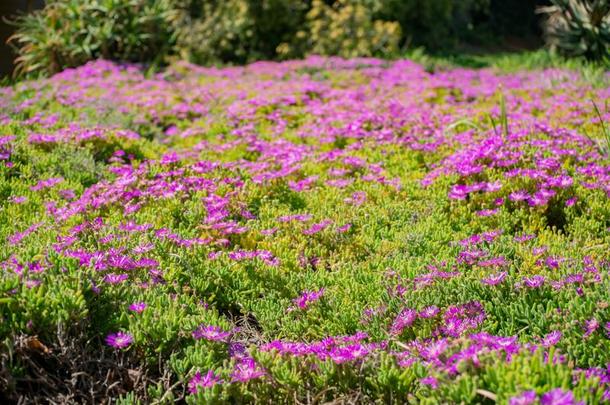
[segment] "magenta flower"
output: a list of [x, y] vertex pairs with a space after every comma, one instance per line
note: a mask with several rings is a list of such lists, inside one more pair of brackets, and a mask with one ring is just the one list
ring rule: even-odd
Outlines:
[[449, 343], [448, 345], [447, 339], [442, 338], [435, 341], [432, 341], [425, 346], [421, 348], [420, 352], [422, 357], [428, 361], [437, 362], [439, 361], [439, 357], [449, 348]]
[[433, 305], [423, 309], [423, 310], [418, 313], [418, 316], [423, 319], [430, 318], [431, 318], [437, 315], [440, 311], [440, 310], [437, 306]]
[[329, 219], [328, 219], [321, 221], [322, 222], [312, 224], [309, 228], [302, 231], [303, 235], [312, 235], [317, 233], [323, 230], [330, 225], [333, 221]]
[[243, 358], [240, 362], [236, 364], [232, 373], [231, 372], [232, 382], [247, 382], [253, 379], [260, 378], [266, 374], [264, 370], [259, 367], [256, 363], [252, 357], [246, 357], [248, 358]]
[[123, 282], [127, 280], [129, 275], [125, 274], [121, 274], [109, 273], [111, 274], [107, 274], [104, 278], [104, 281], [110, 284], [118, 284]]
[[528, 195], [527, 191], [521, 190], [519, 191], [517, 191], [510, 194], [509, 197], [510, 200], [515, 202], [520, 201], [524, 201], [528, 199], [529, 197], [529, 193]]
[[514, 238], [515, 241], [520, 243], [528, 241], [533, 239], [537, 237], [536, 236], [535, 234], [522, 234], [524, 235], [516, 236]]
[[561, 332], [556, 330], [556, 331], [551, 332], [545, 336], [542, 340], [542, 345], [547, 348], [556, 345], [560, 340], [562, 336]]
[[359, 206], [363, 204], [366, 200], [367, 196], [367, 193], [362, 191], [357, 191], [359, 192], [355, 192], [349, 197], [344, 199], [344, 202], [348, 204], [353, 204], [351, 205]]
[[202, 376], [198, 370], [195, 374], [190, 380], [188, 384], [188, 389], [191, 394], [196, 394], [200, 388], [208, 388], [213, 386], [217, 384], [222, 384], [223, 382], [218, 375], [217, 377], [211, 369], [206, 374]]
[[147, 308], [147, 304], [144, 302], [135, 302], [137, 303], [132, 303], [129, 307], [130, 310], [134, 312], [141, 313]]
[[599, 327], [600, 325], [598, 321], [594, 318], [591, 319], [584, 322], [584, 326], [585, 332], [584, 337], [587, 337], [594, 333]]
[[415, 310], [408, 308], [404, 308], [398, 315], [394, 320], [393, 324], [390, 328], [390, 332], [395, 335], [399, 335], [405, 328], [409, 327], [414, 323], [417, 318], [417, 313]]
[[232, 333], [225, 331], [219, 327], [210, 325], [200, 325], [196, 330], [192, 332], [193, 337], [198, 340], [200, 339], [204, 339], [212, 341], [225, 341]]
[[121, 349], [129, 346], [133, 342], [133, 338], [130, 334], [122, 332], [118, 332], [116, 333], [108, 335], [105, 340], [109, 346]]
[[342, 233], [348, 232], [351, 229], [352, 225], [351, 223], [348, 223], [344, 225], [337, 228], [337, 232]]
[[482, 283], [491, 286], [493, 286], [501, 284], [505, 279], [507, 275], [507, 271], [503, 271], [492, 275], [487, 278], [481, 280]]
[[576, 401], [571, 391], [564, 391], [560, 388], [556, 388], [542, 395], [540, 399], [540, 405], [575, 405], [584, 404], [584, 402], [580, 402]]
[[7, 199], [8, 202], [11, 202], [15, 204], [21, 204], [27, 202], [27, 197], [23, 196], [12, 196]]
[[437, 389], [438, 387], [438, 381], [435, 377], [429, 376], [421, 379], [420, 378], [420, 383], [424, 385], [426, 385], [432, 388], [433, 389]]
[[356, 343], [348, 346], [342, 347], [335, 346], [329, 350], [328, 355], [333, 362], [337, 364], [341, 364], [347, 362], [356, 360], [365, 356], [369, 353], [369, 349], [365, 346], [359, 343]]
[[305, 309], [315, 302], [319, 300], [325, 293], [325, 289], [323, 288], [316, 291], [311, 291], [307, 290], [303, 291], [299, 297], [294, 299], [293, 302], [296, 307], [300, 309]]
[[497, 208], [495, 209], [486, 209], [480, 210], [476, 212], [476, 215], [483, 217], [493, 216], [499, 212], [499, 209]]
[[522, 281], [525, 286], [532, 289], [541, 287], [544, 283], [545, 279], [545, 277], [540, 275], [534, 275], [536, 276], [528, 277], [524, 277]]
[[571, 197], [565, 201], [565, 205], [568, 207], [575, 205], [578, 199], [577, 197]]
[[529, 390], [531, 391], [526, 391], [520, 394], [509, 399], [509, 405], [529, 405], [534, 404], [537, 398], [536, 392]]

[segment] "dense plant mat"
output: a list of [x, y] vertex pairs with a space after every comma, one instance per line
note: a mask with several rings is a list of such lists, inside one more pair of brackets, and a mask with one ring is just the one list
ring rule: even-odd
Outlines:
[[24, 82], [0, 90], [0, 321], [1, 355], [0, 390], [5, 400], [79, 402], [296, 403], [539, 403], [543, 404], [600, 403], [610, 401], [610, 179], [609, 76], [601, 77], [595, 86], [575, 71], [553, 69], [503, 74], [490, 70], [454, 69], [430, 73], [414, 62], [310, 57], [306, 60], [219, 69], [176, 63], [160, 74], [147, 75], [137, 66], [98, 61], [41, 80]]

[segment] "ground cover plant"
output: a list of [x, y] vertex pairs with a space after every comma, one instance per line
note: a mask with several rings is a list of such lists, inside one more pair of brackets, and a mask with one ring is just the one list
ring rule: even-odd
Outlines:
[[301, 61], [259, 62], [242, 67], [204, 68], [178, 62], [154, 75], [137, 66], [95, 61], [41, 80], [23, 82], [0, 89], [0, 390], [3, 400], [140, 403], [183, 401], [190, 403], [483, 403], [544, 404], [601, 403], [610, 402], [610, 118], [608, 73], [586, 78], [575, 70], [551, 69], [502, 73], [492, 69], [427, 69], [413, 61], [311, 57]]

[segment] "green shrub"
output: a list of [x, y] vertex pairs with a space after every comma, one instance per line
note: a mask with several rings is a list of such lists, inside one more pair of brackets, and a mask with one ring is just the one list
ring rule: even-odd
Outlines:
[[400, 38], [400, 27], [398, 23], [373, 19], [372, 7], [366, 7], [358, 1], [340, 0], [330, 6], [319, 0], [314, 0], [311, 8], [307, 14], [304, 29], [298, 31], [292, 44], [281, 44], [277, 51], [283, 55], [298, 56], [304, 54], [337, 55], [345, 57], [391, 55], [397, 51]]
[[545, 25], [546, 42], [549, 46], [568, 56], [583, 56], [590, 60], [610, 61], [610, 3], [605, 0], [552, 0], [553, 6], [541, 9], [548, 15]]
[[247, 2], [240, 0], [228, 0], [219, 2], [208, 1], [204, 2], [191, 1], [180, 9], [179, 16], [174, 25], [177, 35], [177, 48], [179, 56], [184, 59], [201, 64], [213, 63], [221, 61], [246, 59], [250, 50], [248, 45], [252, 37], [252, 22], [249, 18], [249, 11]]
[[9, 41], [17, 48], [16, 74], [42, 73], [53, 74], [65, 68], [79, 66], [91, 59], [102, 58], [135, 62], [160, 62], [171, 49], [174, 41], [170, 23], [173, 11], [168, 0], [52, 0], [47, 2], [44, 9], [19, 17], [15, 22], [18, 28]]

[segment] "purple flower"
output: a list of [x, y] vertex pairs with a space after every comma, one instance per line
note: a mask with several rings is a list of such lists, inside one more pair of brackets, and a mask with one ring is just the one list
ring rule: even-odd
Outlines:
[[559, 268], [559, 260], [553, 257], [547, 257], [545, 260], [545, 264], [551, 269], [555, 269]]
[[363, 204], [366, 200], [367, 196], [367, 193], [362, 191], [357, 191], [359, 192], [355, 192], [349, 197], [344, 199], [344, 202], [348, 204], [353, 204], [351, 205], [359, 206]]
[[560, 340], [562, 336], [561, 332], [556, 330], [556, 331], [551, 332], [545, 336], [542, 340], [542, 344], [543, 346], [548, 348], [548, 347], [556, 345]]
[[348, 232], [351, 229], [352, 225], [351, 223], [348, 223], [344, 225], [337, 228], [337, 232], [342, 233]]
[[208, 388], [213, 386], [224, 382], [219, 378], [221, 377], [216, 376], [212, 370], [209, 370], [206, 374], [202, 376], [198, 370], [196, 373], [191, 379], [188, 384], [188, 389], [191, 394], [196, 394], [200, 388]]
[[23, 196], [10, 196], [7, 201], [11, 202], [15, 204], [20, 204], [24, 203], [28, 200], [27, 197]]
[[395, 319], [390, 329], [390, 332], [395, 335], [399, 335], [405, 328], [409, 327], [414, 323], [417, 318], [417, 313], [415, 310], [408, 308], [404, 308], [398, 315]]
[[105, 340], [108, 345], [119, 349], [124, 348], [128, 346], [133, 342], [133, 338], [130, 334], [122, 332], [118, 332], [116, 333], [108, 335]]
[[212, 341], [225, 341], [231, 334], [231, 332], [224, 331], [224, 330], [216, 326], [208, 325], [200, 325], [196, 330], [192, 332], [193, 337], [198, 340], [200, 339], [204, 339]]
[[242, 343], [236, 342], [230, 342], [228, 348], [228, 353], [230, 357], [232, 357], [240, 359], [244, 358], [247, 356], [247, 352], [246, 348]]
[[308, 291], [310, 290], [303, 291], [299, 297], [294, 299], [293, 302], [295, 306], [301, 309], [305, 309], [314, 302], [318, 301], [324, 294], [325, 290], [326, 289], [322, 288], [316, 291]]
[[233, 382], [247, 382], [250, 380], [259, 378], [265, 375], [265, 371], [260, 368], [256, 363], [252, 357], [246, 357], [248, 358], [243, 358], [240, 362], [236, 364], [232, 373], [231, 372], [231, 377]]
[[301, 231], [305, 235], [312, 235], [317, 233], [323, 230], [330, 225], [333, 221], [329, 219], [321, 221], [322, 222], [312, 224], [308, 229]]
[[529, 198], [529, 194], [525, 190], [522, 190], [511, 193], [509, 196], [509, 200], [517, 202], [518, 201], [524, 201], [528, 199]]
[[532, 254], [536, 256], [540, 255], [544, 253], [548, 250], [548, 247], [546, 246], [539, 246], [541, 247], [536, 247], [532, 249]]
[[129, 307], [130, 310], [134, 312], [141, 313], [146, 309], [147, 305], [145, 302], [135, 302], [137, 303], [132, 303]]
[[437, 315], [440, 311], [438, 307], [433, 305], [425, 308], [421, 311], [420, 311], [418, 315], [419, 317], [424, 319], [429, 318], [431, 318]]
[[483, 217], [493, 216], [499, 212], [499, 209], [497, 208], [495, 209], [486, 209], [480, 210], [476, 212], [476, 215]]
[[556, 388], [542, 395], [540, 399], [540, 405], [571, 405], [584, 404], [584, 402], [577, 402], [574, 398], [572, 391], [564, 391], [560, 388]]
[[515, 236], [514, 239], [515, 241], [520, 243], [525, 242], [532, 239], [536, 238], [536, 235], [534, 234], [524, 234], [520, 236]]
[[584, 337], [587, 337], [594, 333], [599, 327], [600, 325], [598, 321], [594, 318], [591, 319], [584, 322], [584, 326], [585, 332]]
[[531, 391], [526, 391], [520, 394], [509, 399], [509, 405], [528, 405], [533, 404], [536, 400], [537, 396], [535, 391], [529, 390]]
[[522, 280], [524, 285], [529, 288], [537, 288], [541, 287], [544, 283], [545, 279], [545, 277], [540, 275], [536, 275], [529, 278], [525, 276]]
[[424, 385], [430, 386], [433, 389], [437, 389], [438, 387], [438, 381], [435, 377], [430, 376], [420, 379], [420, 383]]
[[356, 360], [365, 356], [369, 353], [369, 349], [360, 343], [350, 345], [343, 347], [334, 347], [329, 350], [328, 356], [337, 364], [341, 364], [347, 362]]
[[125, 274], [121, 274], [109, 273], [111, 274], [107, 274], [104, 278], [104, 281], [110, 284], [118, 284], [123, 282], [127, 280], [129, 275]]
[[487, 285], [494, 286], [499, 284], [503, 282], [507, 275], [507, 271], [502, 271], [504, 272], [497, 273], [492, 275], [487, 278], [481, 280], [482, 283]]
[[423, 358], [429, 361], [438, 361], [440, 356], [446, 351], [449, 346], [446, 339], [442, 338], [435, 341], [432, 341], [422, 348], [420, 352]]

